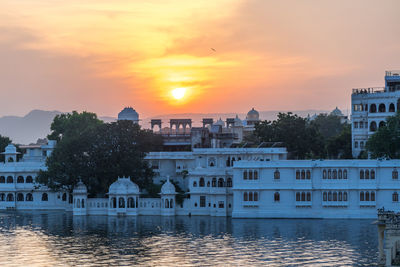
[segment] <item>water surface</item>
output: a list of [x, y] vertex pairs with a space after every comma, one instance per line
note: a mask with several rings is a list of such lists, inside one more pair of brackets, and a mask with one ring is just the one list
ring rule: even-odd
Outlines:
[[376, 265], [378, 254], [377, 230], [372, 220], [352, 220], [240, 219], [188, 216], [165, 217], [155, 216], [123, 217], [91, 216], [73, 217], [71, 213], [55, 212], [0, 212], [0, 266], [121, 266], [143, 265], [148, 266], [185, 266], [246, 265], [256, 266], [266, 265], [270, 266], [333, 265], [363, 265], [367, 266]]

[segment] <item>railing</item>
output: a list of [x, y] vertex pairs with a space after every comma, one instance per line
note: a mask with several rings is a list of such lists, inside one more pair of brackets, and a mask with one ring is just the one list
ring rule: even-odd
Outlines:
[[385, 76], [400, 76], [400, 70], [390, 70], [392, 71], [387, 71], [385, 72]]
[[367, 88], [353, 88], [352, 90], [352, 94], [365, 94], [380, 93], [385, 92], [385, 87], [371, 87]]

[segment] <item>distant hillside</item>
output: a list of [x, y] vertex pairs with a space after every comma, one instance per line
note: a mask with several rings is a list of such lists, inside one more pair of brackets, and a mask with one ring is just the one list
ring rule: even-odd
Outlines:
[[[11, 138], [14, 143], [25, 144], [36, 142], [37, 139], [46, 137], [50, 131], [50, 126], [55, 116], [63, 112], [57, 111], [53, 111], [33, 110], [23, 117], [13, 116], [8, 116], [0, 117], [0, 134]], [[171, 114], [148, 117], [141, 120], [140, 124], [145, 128], [150, 128], [150, 119], [162, 119], [163, 127], [168, 126], [169, 124], [169, 119], [176, 118], [191, 118], [194, 126], [201, 126], [201, 122], [203, 118], [212, 118], [217, 121], [220, 117], [224, 121], [228, 118], [234, 118], [237, 113], [185, 113], [181, 114]], [[265, 120], [274, 120], [279, 112], [288, 112], [286, 111], [260, 111], [260, 119]], [[322, 110], [297, 110], [299, 111], [291, 111], [300, 116], [305, 117], [309, 114], [311, 117], [313, 114], [326, 113], [330, 111]], [[109, 117], [98, 117], [106, 122], [115, 121], [117, 118]], [[238, 113], [239, 118], [243, 120], [246, 116], [246, 114]], [[342, 112], [346, 115], [345, 111]]]

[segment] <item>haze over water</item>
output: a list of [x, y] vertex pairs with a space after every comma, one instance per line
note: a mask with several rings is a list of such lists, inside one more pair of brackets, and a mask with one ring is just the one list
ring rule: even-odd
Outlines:
[[167, 217], [155, 216], [121, 217], [93, 216], [74, 216], [70, 213], [58, 212], [1, 212], [0, 217], [0, 255], [7, 255], [0, 258], [0, 266], [75, 266], [79, 265], [92, 266], [116, 266], [139, 265], [151, 266], [234, 265], [257, 265], [280, 266], [285, 265], [298, 266], [305, 265], [376, 265], [378, 253], [377, 248], [377, 231], [371, 220], [331, 220], [279, 219], [238, 219], [195, 216], [190, 217], [184, 216]]

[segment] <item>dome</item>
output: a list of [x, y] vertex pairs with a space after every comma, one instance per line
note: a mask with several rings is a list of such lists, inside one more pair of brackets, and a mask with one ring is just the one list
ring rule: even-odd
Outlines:
[[168, 177], [166, 182], [165, 182], [161, 188], [161, 194], [176, 194], [175, 187], [171, 182], [170, 183], [169, 177]]
[[219, 118], [220, 119], [216, 121], [218, 122], [216, 122], [212, 125], [221, 125], [223, 128], [225, 126], [225, 122], [221, 120], [223, 119]]
[[240, 120], [238, 116], [237, 114], [234, 120], [234, 125], [237, 126], [243, 126], [243, 124], [242, 120]]
[[87, 194], [87, 188], [85, 184], [81, 181], [79, 181], [74, 188], [73, 193], [74, 194]]
[[339, 110], [337, 106], [330, 114], [330, 115], [339, 116], [344, 116], [340, 109]]
[[111, 184], [109, 188], [109, 194], [117, 194], [121, 195], [132, 194], [139, 194], [139, 189], [138, 185], [131, 181], [129, 177], [127, 178], [122, 178], [118, 177], [118, 180]]
[[118, 120], [130, 120], [134, 122], [138, 122], [139, 120], [139, 114], [131, 107], [125, 107], [118, 115]]
[[9, 144], [5, 149], [5, 154], [17, 154], [17, 152], [16, 148], [13, 144]]
[[253, 108], [247, 113], [247, 115], [246, 119], [249, 120], [259, 120], [259, 112], [257, 111]]

